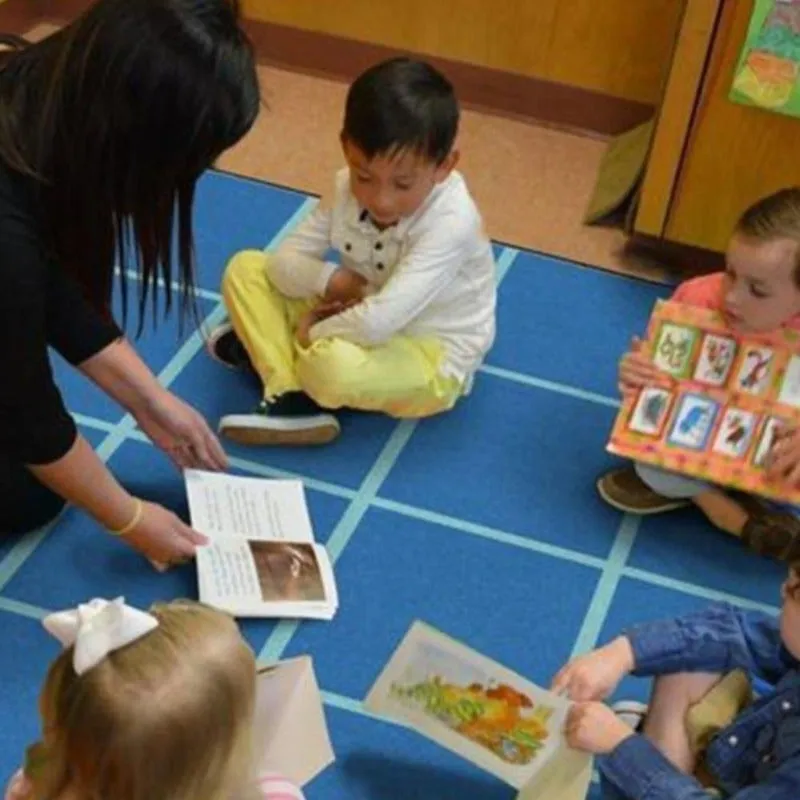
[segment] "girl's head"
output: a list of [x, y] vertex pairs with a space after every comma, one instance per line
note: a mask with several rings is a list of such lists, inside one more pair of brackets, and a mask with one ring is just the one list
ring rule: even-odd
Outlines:
[[193, 602], [176, 602], [155, 606], [150, 610], [152, 629], [142, 635], [133, 619], [135, 641], [115, 649], [120, 632], [131, 631], [130, 614], [147, 620], [147, 616], [117, 602], [96, 601], [81, 608], [84, 620], [72, 636], [61, 641], [77, 640], [51, 665], [40, 700], [43, 725], [42, 766], [32, 777], [37, 797], [57, 797], [64, 793], [81, 800], [152, 800], [159, 797], [174, 800], [230, 800], [250, 775], [251, 751], [250, 742], [255, 686], [255, 659], [232, 618]]
[[260, 102], [252, 47], [238, 25], [240, 0], [98, 0], [83, 16], [51, 37], [8, 56], [0, 72], [0, 158], [9, 166], [38, 180], [44, 213], [42, 223], [58, 263], [80, 281], [93, 304], [106, 311], [110, 299], [115, 262], [125, 264], [129, 250], [142, 279], [140, 311], [161, 276], [169, 308], [173, 230], [177, 233], [178, 278], [188, 300], [193, 282], [191, 213], [196, 179], [223, 152], [243, 137], [255, 120]]
[[738, 222], [727, 252], [725, 310], [734, 328], [749, 331], [768, 331], [779, 327], [800, 312], [800, 188], [789, 188], [766, 197], [749, 208]]

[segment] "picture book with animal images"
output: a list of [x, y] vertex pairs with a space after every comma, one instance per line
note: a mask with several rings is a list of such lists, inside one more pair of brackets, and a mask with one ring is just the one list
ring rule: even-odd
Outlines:
[[518, 791], [517, 800], [585, 800], [592, 774], [592, 757], [567, 747], [563, 732], [569, 701], [537, 686], [497, 663], [418, 620], [413, 624], [368, 694], [363, 707], [369, 712], [392, 719], [406, 725], [504, 781]]
[[338, 608], [338, 595], [331, 563], [326, 549], [315, 542], [302, 483], [298, 481], [273, 480], [229, 475], [187, 469], [184, 473], [191, 521], [195, 529], [210, 539], [209, 545], [198, 548], [196, 558], [200, 600], [239, 617], [271, 617], [332, 619]]
[[659, 301], [650, 320], [644, 350], [659, 369], [671, 377], [671, 388], [647, 387], [625, 399], [616, 419], [608, 445], [608, 451], [644, 463], [764, 497], [796, 504], [800, 503], [800, 488], [766, 477], [767, 457], [780, 429], [800, 423], [800, 331], [784, 330], [767, 334], [734, 335], [719, 312], [671, 302]]

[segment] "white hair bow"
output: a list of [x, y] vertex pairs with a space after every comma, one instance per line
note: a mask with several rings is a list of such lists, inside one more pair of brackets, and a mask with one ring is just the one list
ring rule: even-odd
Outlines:
[[126, 605], [122, 596], [114, 600], [94, 599], [73, 609], [54, 613], [47, 616], [43, 621], [44, 628], [66, 647], [74, 646], [73, 666], [78, 676], [83, 674], [98, 664], [111, 653], [139, 639], [157, 627], [159, 621], [150, 614]]

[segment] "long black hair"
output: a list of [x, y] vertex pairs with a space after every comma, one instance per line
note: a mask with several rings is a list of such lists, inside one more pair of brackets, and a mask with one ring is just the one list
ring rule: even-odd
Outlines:
[[164, 285], [167, 312], [171, 307], [173, 279], [181, 287], [181, 318], [193, 306], [194, 268], [192, 211], [197, 179], [224, 151], [241, 139], [254, 123], [261, 102], [252, 46], [239, 26], [239, 0], [100, 0], [70, 25], [46, 39], [8, 55], [0, 70], [0, 157], [12, 170], [27, 174], [35, 183], [45, 238], [58, 262], [82, 287], [87, 297], [100, 312], [109, 314], [115, 267], [121, 267], [122, 297], [127, 309], [126, 268], [136, 269], [140, 279], [139, 308], [140, 326], [149, 293], [155, 302], [160, 280]]

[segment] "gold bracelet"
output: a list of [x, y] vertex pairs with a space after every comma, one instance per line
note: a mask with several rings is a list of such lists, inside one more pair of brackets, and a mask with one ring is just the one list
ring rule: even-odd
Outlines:
[[142, 517], [144, 508], [143, 503], [140, 498], [135, 498], [136, 508], [133, 516], [130, 522], [122, 528], [117, 530], [109, 529], [110, 533], [115, 536], [123, 536], [131, 532], [139, 523]]

